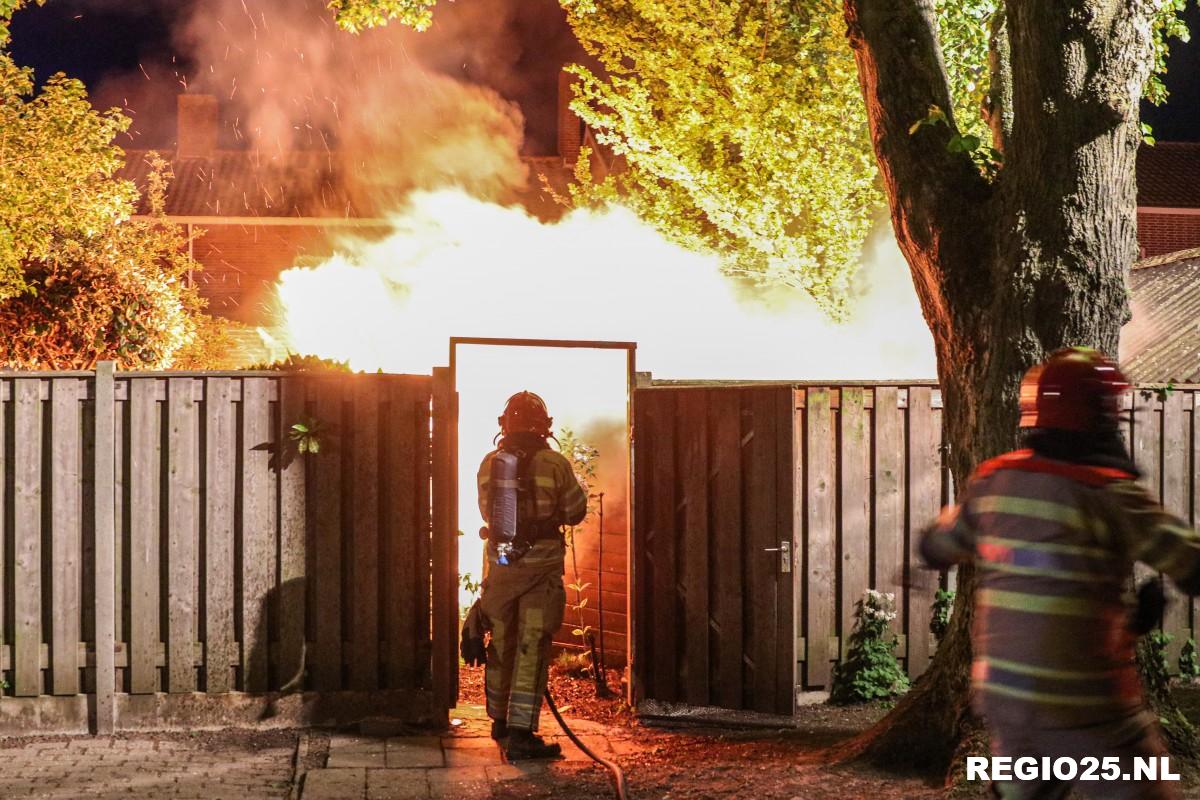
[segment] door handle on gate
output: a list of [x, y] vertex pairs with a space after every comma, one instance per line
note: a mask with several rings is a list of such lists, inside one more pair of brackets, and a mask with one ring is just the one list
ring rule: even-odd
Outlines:
[[784, 573], [790, 573], [792, 561], [791, 554], [791, 541], [784, 540], [780, 542], [780, 547], [763, 548], [763, 552], [780, 552], [780, 571]]

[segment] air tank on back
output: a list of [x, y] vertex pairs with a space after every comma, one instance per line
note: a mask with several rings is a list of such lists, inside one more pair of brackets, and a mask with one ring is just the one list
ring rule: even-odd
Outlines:
[[513, 543], [517, 535], [518, 515], [518, 489], [519, 485], [518, 470], [519, 458], [514, 454], [501, 450], [494, 456], [490, 466], [489, 489], [489, 538], [497, 547], [499, 565], [508, 565], [513, 552]]

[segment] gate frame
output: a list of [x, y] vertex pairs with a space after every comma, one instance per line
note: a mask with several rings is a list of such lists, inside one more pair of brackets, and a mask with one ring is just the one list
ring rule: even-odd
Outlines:
[[[434, 561], [433, 574], [435, 598], [442, 597], [444, 608], [457, 610], [458, 565], [457, 546], [458, 518], [458, 441], [457, 349], [458, 345], [601, 350], [626, 350], [626, 445], [628, 460], [625, 507], [628, 524], [627, 540], [626, 661], [629, 675], [635, 675], [637, 621], [633, 615], [635, 570], [632, 554], [634, 531], [632, 488], [634, 484], [634, 391], [637, 386], [636, 358], [637, 342], [625, 341], [452, 336], [449, 340], [449, 367], [435, 369], [435, 410], [437, 401], [440, 371], [446, 381], [445, 391], [453, 404], [450, 452], [442, 452], [442, 460], [438, 461], [437, 435], [435, 431], [435, 463], [446, 464], [451, 478], [451, 484], [443, 484], [443, 498], [449, 498], [450, 508], [434, 508]], [[435, 695], [450, 700], [450, 708], [456, 704], [458, 695], [457, 623], [446, 630], [446, 619], [440, 627], [434, 618], [434, 657]], [[449, 655], [449, 662], [441, 662], [446, 674], [444, 695], [436, 694], [440, 659]], [[633, 702], [634, 680], [627, 681], [627, 701]], [[449, 595], [437, 595], [439, 585]], [[436, 555], [443, 550], [443, 560], [439, 563]], [[455, 612], [450, 620], [457, 621]], [[448, 635], [448, 649], [444, 638]]]

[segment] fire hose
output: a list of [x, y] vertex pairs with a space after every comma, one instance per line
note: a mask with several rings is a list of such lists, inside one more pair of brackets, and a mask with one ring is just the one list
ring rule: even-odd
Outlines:
[[625, 776], [618, 764], [601, 757], [589, 748], [569, 727], [561, 715], [547, 687], [544, 695], [547, 705], [559, 726], [573, 743], [587, 756], [610, 772], [613, 784], [618, 800], [629, 800]]

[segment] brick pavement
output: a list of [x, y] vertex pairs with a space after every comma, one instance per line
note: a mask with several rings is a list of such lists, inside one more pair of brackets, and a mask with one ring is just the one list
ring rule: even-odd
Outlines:
[[36, 798], [42, 800], [73, 800], [85, 798], [100, 800], [260, 800], [288, 797], [292, 786], [297, 733], [282, 731], [262, 733], [232, 731], [196, 734], [153, 734], [113, 737], [66, 737], [51, 739], [11, 739], [0, 742], [0, 798]]
[[[455, 798], [486, 800], [497, 783], [519, 780], [534, 782], [550, 773], [569, 773], [589, 766], [592, 762], [564, 736], [542, 734], [564, 746], [563, 760], [507, 764], [499, 746], [489, 738], [489, 724], [479, 706], [467, 706], [454, 710], [460, 722], [445, 735], [388, 737], [332, 736], [325, 768], [310, 769], [304, 777], [301, 800], [444, 800]], [[599, 724], [581, 720], [567, 721], [589, 747], [604, 756], [627, 748], [627, 742], [611, 739], [612, 732]]]

